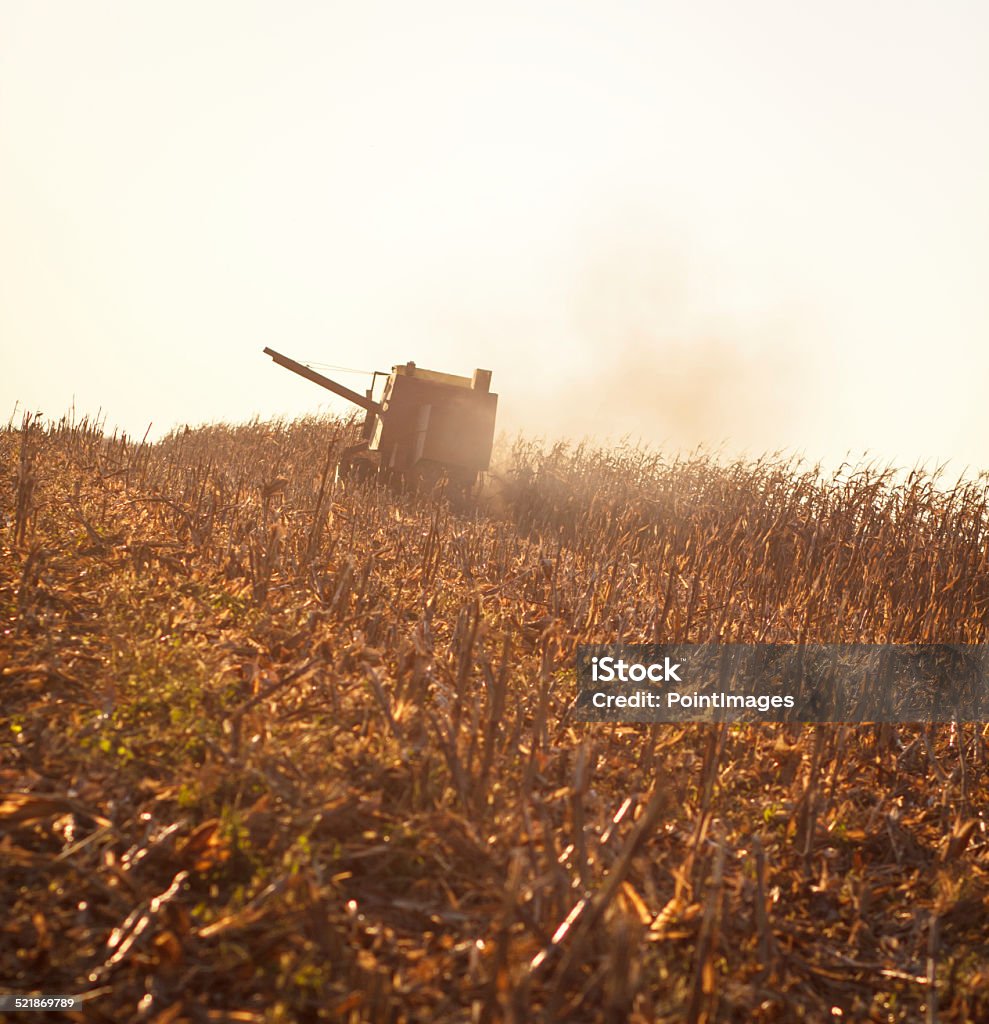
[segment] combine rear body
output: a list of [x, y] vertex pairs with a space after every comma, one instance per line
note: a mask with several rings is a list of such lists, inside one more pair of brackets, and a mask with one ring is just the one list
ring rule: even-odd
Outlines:
[[377, 474], [418, 486], [432, 486], [444, 477], [458, 488], [470, 488], [490, 464], [498, 396], [490, 392], [491, 371], [478, 369], [471, 378], [418, 368], [414, 363], [392, 366], [379, 401], [374, 400], [370, 389], [362, 395], [267, 347], [263, 350], [277, 363], [366, 410], [361, 442], [345, 450], [338, 468], [339, 475], [364, 478]]

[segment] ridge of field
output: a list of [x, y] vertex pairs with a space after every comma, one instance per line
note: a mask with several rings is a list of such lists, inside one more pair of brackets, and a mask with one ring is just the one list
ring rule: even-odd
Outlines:
[[989, 612], [989, 485], [983, 477], [946, 490], [929, 474], [847, 467], [830, 477], [781, 458], [720, 464], [711, 457], [667, 458], [657, 452], [517, 442], [502, 454], [499, 476], [473, 504], [334, 481], [333, 465], [355, 424], [316, 418], [183, 429], [152, 445], [106, 434], [93, 422], [27, 420], [0, 433], [0, 687], [0, 975], [9, 989], [87, 995], [79, 1019], [98, 1021], [787, 1021], [989, 1020], [989, 846], [985, 723], [929, 726], [636, 726], [579, 724], [571, 719], [577, 642], [749, 641], [984, 643]]

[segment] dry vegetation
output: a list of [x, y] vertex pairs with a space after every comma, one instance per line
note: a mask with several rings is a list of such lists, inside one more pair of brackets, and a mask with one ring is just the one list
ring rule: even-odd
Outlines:
[[506, 458], [514, 485], [494, 504], [468, 509], [333, 481], [332, 460], [346, 433], [341, 423], [313, 420], [183, 430], [152, 446], [105, 436], [90, 423], [30, 424], [0, 433], [0, 978], [10, 990], [87, 994], [84, 1020], [205, 1021], [973, 1021], [989, 1019], [989, 845], [984, 727], [585, 726], [571, 720], [574, 645], [583, 640], [984, 641], [989, 613], [989, 491], [984, 480], [943, 491], [931, 477], [846, 469], [831, 479], [778, 460], [720, 466], [703, 457], [675, 462], [638, 449], [603, 451], [518, 445]]

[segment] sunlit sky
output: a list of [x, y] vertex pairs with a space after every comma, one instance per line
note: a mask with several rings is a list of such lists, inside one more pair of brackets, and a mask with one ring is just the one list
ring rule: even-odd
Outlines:
[[408, 360], [453, 373], [492, 368], [502, 427], [549, 435], [631, 436], [676, 447], [700, 442], [753, 452], [781, 448], [828, 460], [864, 450], [905, 464], [934, 457], [989, 468], [989, 4], [982, 2], [755, 2], [377, 3], [49, 3], [0, 1], [0, 414], [5, 423], [17, 404], [57, 417], [72, 405], [133, 433], [158, 435], [176, 424], [344, 408], [327, 393], [275, 366], [260, 351], [266, 344], [303, 360], [373, 369]]

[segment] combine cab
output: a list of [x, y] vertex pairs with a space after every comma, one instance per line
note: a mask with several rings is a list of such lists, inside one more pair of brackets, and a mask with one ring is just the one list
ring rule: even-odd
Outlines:
[[361, 442], [346, 449], [337, 468], [340, 477], [368, 478], [378, 476], [428, 490], [445, 478], [456, 490], [467, 491], [474, 486], [479, 473], [488, 469], [493, 444], [497, 395], [490, 392], [491, 370], [476, 369], [470, 378], [418, 368], [414, 363], [393, 366], [387, 378], [380, 401], [373, 400], [371, 389], [362, 395], [271, 349], [263, 350], [278, 364], [348, 400], [366, 411]]

